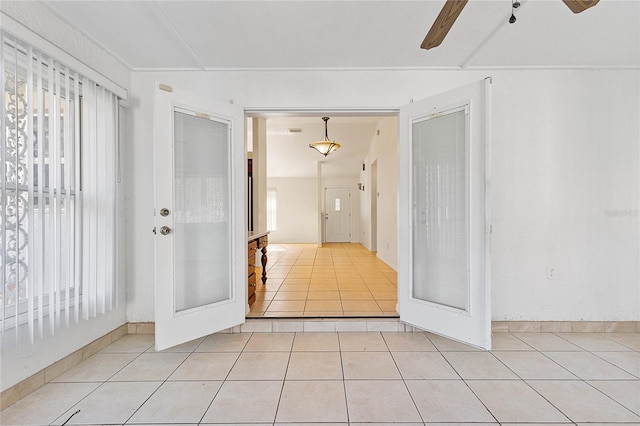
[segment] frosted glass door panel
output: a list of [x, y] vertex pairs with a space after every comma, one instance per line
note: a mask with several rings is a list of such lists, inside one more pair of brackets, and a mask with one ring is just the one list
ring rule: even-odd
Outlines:
[[175, 311], [178, 312], [230, 299], [232, 295], [231, 277], [232, 265], [231, 259], [230, 180], [230, 137], [229, 124], [174, 110], [174, 242], [174, 271]]
[[415, 121], [412, 125], [413, 179], [413, 251], [413, 270], [412, 297], [418, 299], [467, 311], [469, 294], [468, 265], [468, 209], [466, 119], [465, 109], [432, 118]]

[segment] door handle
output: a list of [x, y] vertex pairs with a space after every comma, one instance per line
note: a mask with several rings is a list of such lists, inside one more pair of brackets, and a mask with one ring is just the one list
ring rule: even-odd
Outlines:
[[167, 235], [171, 233], [172, 229], [166, 226], [164, 226], [160, 228], [160, 233], [163, 235]]
[[325, 214], [325, 220], [328, 220], [329, 216], [328, 214], [329, 213]]

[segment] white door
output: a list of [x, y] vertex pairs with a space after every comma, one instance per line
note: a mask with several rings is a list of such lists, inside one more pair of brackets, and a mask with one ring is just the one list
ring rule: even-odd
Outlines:
[[399, 224], [399, 311], [401, 320], [417, 327], [483, 348], [490, 349], [491, 343], [489, 257], [489, 239], [486, 209], [486, 177], [490, 124], [490, 78], [401, 108], [399, 118], [399, 172]]
[[161, 350], [244, 322], [246, 305], [247, 265], [246, 216], [244, 200], [245, 176], [244, 113], [242, 109], [233, 105], [214, 101], [162, 85], [157, 85], [154, 118], [155, 238], [155, 262], [156, 300], [155, 315], [156, 349]]
[[347, 187], [337, 187], [333, 188], [327, 187], [325, 190], [325, 242], [350, 242], [350, 189]]

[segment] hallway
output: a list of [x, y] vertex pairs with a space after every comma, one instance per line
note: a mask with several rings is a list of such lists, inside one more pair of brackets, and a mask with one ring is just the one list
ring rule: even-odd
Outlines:
[[68, 424], [258, 424], [265, 425], [321, 423], [328, 425], [386, 424], [421, 425], [427, 423], [545, 423], [550, 424], [640, 422], [640, 333], [494, 333], [494, 351], [481, 351], [429, 333], [377, 332], [308, 333], [256, 333], [214, 334], [160, 353], [153, 351], [153, 334], [126, 335], [30, 395], [0, 413], [0, 422], [4, 425], [62, 424], [76, 411]]
[[[397, 299], [397, 272], [360, 244], [348, 243], [325, 243], [321, 249], [314, 244], [270, 244], [267, 248], [268, 253], [267, 274], [268, 279], [265, 287], [259, 281], [256, 290], [256, 301], [246, 317], [397, 317], [396, 307]], [[261, 272], [256, 271], [259, 277]]]

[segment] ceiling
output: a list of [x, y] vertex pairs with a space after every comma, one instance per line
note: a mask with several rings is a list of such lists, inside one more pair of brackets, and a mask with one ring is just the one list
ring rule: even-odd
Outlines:
[[[507, 22], [511, 12], [511, 0], [473, 0], [469, 2], [441, 46], [427, 51], [419, 46], [445, 0], [330, 1], [326, 0], [248, 1], [186, 0], [128, 1], [55, 1], [41, 1], [54, 13], [118, 58], [132, 70], [305, 69], [466, 69], [489, 68], [615, 68], [640, 67], [640, 0], [603, 0], [596, 6], [580, 14], [573, 14], [561, 0], [521, 0], [522, 6], [516, 11], [517, 21], [514, 25]], [[318, 117], [269, 118], [267, 122], [268, 138], [268, 176], [316, 176], [316, 160], [324, 160], [323, 176], [357, 175], [381, 117], [359, 118], [333, 117], [329, 123], [329, 137], [343, 143], [342, 148], [325, 159], [307, 146], [324, 134], [323, 121]], [[303, 133], [288, 134], [288, 128], [303, 128]]]
[[170, 0], [154, 1], [55, 1], [42, 2], [53, 12], [112, 53], [133, 70], [170, 69], [394, 68], [523, 67], [533, 66], [558, 67], [601, 67], [640, 66], [640, 0], [602, 0], [597, 6], [579, 14], [573, 14], [561, 0], [522, 0], [515, 25], [506, 23], [511, 12], [511, 0], [473, 0], [469, 2], [442, 45], [428, 51], [418, 48], [445, 0], [403, 1], [399, 0], [373, 1], [290, 0], [286, 1], [201, 1]]

